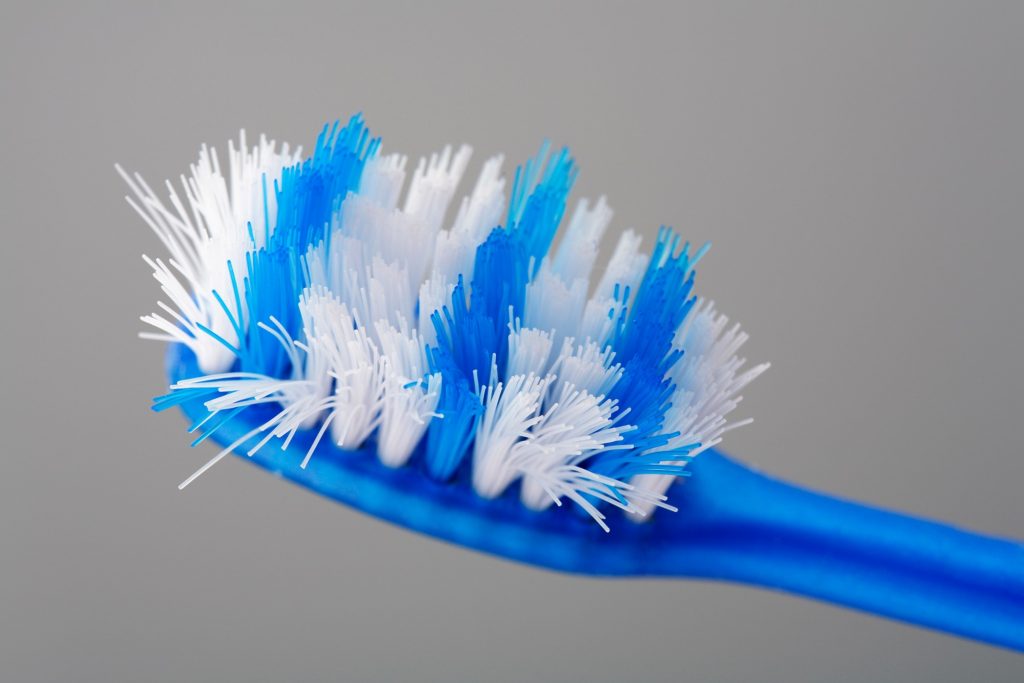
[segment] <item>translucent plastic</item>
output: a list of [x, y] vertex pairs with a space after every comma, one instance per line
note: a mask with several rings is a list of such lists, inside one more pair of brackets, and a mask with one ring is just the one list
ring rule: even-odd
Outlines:
[[[569, 508], [550, 508], [538, 513], [523, 506], [513, 489], [493, 501], [476, 496], [460, 471], [451, 483], [441, 484], [422, 473], [417, 453], [405, 468], [386, 468], [372, 450], [344, 451], [324, 440], [304, 470], [300, 466], [315, 431], [299, 434], [285, 451], [270, 446], [247, 458], [247, 443], [237, 449], [241, 457], [324, 496], [415, 531], [506, 558], [561, 571], [604, 576], [700, 577], [733, 581], [787, 591], [1015, 649], [1024, 650], [1024, 543], [974, 534], [944, 525], [832, 498], [796, 487], [753, 471], [711, 449], [692, 463], [692, 476], [672, 493], [679, 512], [658, 511], [649, 522], [633, 523], [614, 511], [608, 515], [612, 533], [605, 533], [592, 520]], [[211, 438], [229, 445], [267, 417], [256, 407], [218, 429]], [[171, 381], [199, 374], [192, 353], [180, 345], [171, 346], [166, 360]], [[185, 404], [182, 409], [192, 421], [205, 415], [201, 405]]]

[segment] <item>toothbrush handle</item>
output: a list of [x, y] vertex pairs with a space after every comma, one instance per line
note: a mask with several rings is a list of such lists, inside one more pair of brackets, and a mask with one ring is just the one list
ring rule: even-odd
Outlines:
[[1024, 543], [974, 534], [959, 529], [818, 494], [756, 473], [720, 454], [710, 452], [693, 462], [694, 476], [683, 486], [687, 494], [676, 497], [687, 510], [676, 518], [689, 524], [671, 525], [674, 515], [660, 515], [654, 523], [668, 521], [656, 534], [658, 541], [641, 550], [642, 574], [703, 576], [776, 588], [1010, 648], [1024, 651]]

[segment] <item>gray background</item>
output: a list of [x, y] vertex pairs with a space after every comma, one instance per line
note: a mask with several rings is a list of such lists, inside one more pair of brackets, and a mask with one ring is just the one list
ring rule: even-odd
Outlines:
[[124, 204], [115, 159], [157, 182], [186, 170], [201, 141], [223, 145], [241, 126], [309, 146], [322, 121], [363, 109], [388, 148], [420, 155], [448, 142], [471, 142], [480, 158], [500, 150], [522, 160], [544, 135], [571, 146], [583, 166], [576, 197], [609, 193], [618, 227], [675, 224], [696, 241], [714, 241], [698, 286], [752, 332], [749, 355], [775, 364], [748, 392], [744, 408], [758, 423], [729, 436], [728, 451], [798, 482], [996, 534], [1019, 535], [1024, 521], [1022, 232], [1024, 209], [1024, 13], [1019, 3], [806, 3], [548, 7], [517, 2], [488, 7], [334, 3], [270, 8], [205, 4], [171, 9], [137, 3], [88, 7], [5, 3], [0, 12], [3, 263], [3, 474], [0, 481], [0, 678], [6, 681], [827, 681], [1020, 681], [1024, 660], [1002, 651], [783, 595], [699, 582], [597, 581], [532, 570], [433, 542], [343, 509], [231, 459], [182, 494], [174, 487], [213, 451], [191, 451], [179, 416], [150, 414], [148, 400], [162, 390], [161, 346], [133, 338], [159, 293], [138, 254], [159, 252], [156, 240]]

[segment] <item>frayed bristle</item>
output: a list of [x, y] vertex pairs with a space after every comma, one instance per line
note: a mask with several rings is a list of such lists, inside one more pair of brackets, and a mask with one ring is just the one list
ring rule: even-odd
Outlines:
[[718, 443], [727, 430], [745, 423], [728, 421], [743, 388], [768, 366], [747, 367], [738, 354], [748, 336], [693, 293], [695, 266], [708, 247], [694, 249], [663, 227], [650, 257], [640, 250], [641, 238], [631, 230], [622, 232], [606, 269], [593, 269], [613, 214], [604, 197], [574, 207], [557, 250], [552, 249], [578, 169], [566, 149], [553, 154], [548, 144], [515, 173], [507, 203], [501, 156], [485, 161], [469, 194], [453, 203], [471, 159], [470, 147], [449, 148], [420, 161], [409, 174], [406, 156], [383, 153], [358, 115], [344, 125], [325, 126], [310, 158], [261, 137], [257, 146], [229, 143], [228, 168], [223, 172], [216, 151], [204, 146], [179, 192], [168, 182], [166, 203], [141, 178], [118, 169], [132, 191], [128, 201], [157, 235], [170, 257], [145, 258], [168, 301], [142, 320], [155, 329], [141, 336], [186, 345], [204, 375], [176, 382], [153, 406], [157, 411], [194, 401], [204, 404], [207, 416], [192, 427], [197, 444], [246, 411], [261, 410], [258, 425], [181, 483], [183, 488], [242, 443], [250, 456], [277, 439], [285, 450], [299, 431], [313, 434], [300, 465], [306, 466], [326, 438], [345, 450], [370, 447], [389, 468], [416, 465], [425, 477], [463, 482], [485, 499], [516, 491], [524, 506], [539, 511], [571, 500], [607, 531], [607, 511], [616, 507], [639, 519], [659, 507], [670, 511], [669, 488], [693, 457]]

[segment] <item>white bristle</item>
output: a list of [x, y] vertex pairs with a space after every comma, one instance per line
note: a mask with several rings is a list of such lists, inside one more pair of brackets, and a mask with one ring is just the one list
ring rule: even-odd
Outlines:
[[329, 369], [328, 373], [334, 380], [334, 391], [331, 412], [328, 418], [333, 439], [342, 448], [359, 448], [377, 425], [383, 395], [384, 381], [383, 363], [378, 349], [359, 320], [344, 303], [331, 295], [317, 298], [310, 310], [315, 323], [316, 336], [308, 340], [309, 348], [322, 355]]
[[355, 241], [348, 243], [350, 248], [361, 247], [364, 262], [379, 259], [386, 263], [398, 264], [405, 268], [409, 285], [417, 289], [429, 267], [436, 231], [423, 217], [394, 209], [386, 209], [357, 195], [352, 195], [342, 204], [339, 234]]
[[504, 180], [501, 176], [502, 156], [496, 156], [485, 162], [471, 194], [463, 198], [451, 229], [437, 234], [433, 255], [433, 270], [437, 279], [452, 288], [461, 274], [468, 285], [472, 278], [476, 248], [485, 240], [490, 231], [502, 222], [504, 207]]
[[525, 375], [531, 372], [542, 375], [546, 374], [549, 365], [553, 343], [551, 332], [532, 328], [523, 328], [516, 322], [508, 336], [508, 358], [505, 376], [520, 375]]
[[[251, 456], [273, 438], [285, 439], [281, 447], [286, 447], [298, 430], [313, 428], [332, 409], [330, 365], [320, 346], [314, 343], [322, 326], [320, 322], [329, 295], [323, 290], [306, 290], [300, 298], [299, 307], [307, 344], [295, 342], [277, 320], [272, 318], [269, 325], [260, 322], [260, 327], [279, 341], [291, 360], [292, 373], [290, 378], [283, 379], [252, 373], [236, 372], [212, 374], [181, 381], [172, 386], [171, 390], [213, 389], [218, 392], [216, 397], [207, 401], [205, 405], [212, 419], [219, 413], [258, 404], [278, 404], [282, 409], [249, 434], [266, 433], [265, 437], [247, 452]], [[223, 451], [182, 484], [182, 489], [224, 456]], [[322, 429], [306, 454], [303, 466], [307, 463], [322, 435]]]
[[409, 279], [405, 268], [395, 263], [387, 263], [378, 257], [373, 257], [369, 268], [362, 272], [351, 270], [346, 275], [346, 287], [343, 291], [341, 298], [361, 320], [369, 321], [369, 325], [383, 320], [395, 325], [412, 317], [416, 304], [416, 295], [410, 286]]
[[[676, 387], [670, 410], [666, 414], [665, 431], [679, 433], [664, 447], [665, 451], [700, 443], [688, 455], [693, 456], [718, 444], [725, 432], [750, 421], [728, 422], [728, 416], [742, 400], [738, 393], [770, 366], [766, 363], [743, 370], [745, 359], [736, 356], [748, 336], [736, 325], [726, 331], [727, 317], [716, 312], [713, 302], [700, 300], [692, 311], [688, 319], [677, 333], [674, 345], [685, 350], [683, 357], [671, 371], [670, 376]], [[664, 493], [675, 479], [667, 475], [642, 475], [634, 478], [633, 483], [655, 493]]]
[[472, 279], [474, 272], [474, 264], [477, 247], [483, 241], [471, 233], [451, 230], [438, 232], [433, 249], [433, 275], [452, 286], [457, 282], [459, 275], [463, 276], [464, 281], [468, 284]]
[[597, 397], [563, 382], [561, 389], [552, 394], [550, 407], [546, 409], [541, 418], [530, 430], [530, 438], [514, 447], [517, 466], [525, 476], [521, 494], [524, 504], [533, 509], [543, 509], [567, 492], [564, 487], [556, 484], [560, 474], [568, 473], [567, 467], [576, 466], [588, 457], [611, 446], [622, 439], [621, 433], [632, 427], [616, 426], [614, 416], [618, 405], [614, 401]]
[[360, 182], [359, 195], [373, 202], [386, 209], [396, 209], [405, 180], [407, 161], [407, 157], [399, 154], [379, 155], [369, 160], [366, 165]]
[[359, 239], [343, 235], [339, 230], [334, 230], [331, 237], [328, 250], [328, 240], [322, 240], [309, 248], [302, 262], [311, 287], [324, 289], [339, 297], [354, 298], [359, 296], [358, 291], [365, 286], [373, 255], [367, 253]]
[[504, 463], [506, 468], [523, 477], [521, 499], [524, 505], [534, 510], [542, 510], [567, 498], [581, 507], [607, 532], [605, 516], [592, 500], [601, 501], [635, 515], [642, 515], [654, 506], [674, 510], [664, 495], [637, 487], [632, 484], [593, 472], [582, 466], [588, 458], [608, 450], [628, 450], [632, 446], [618, 443], [622, 438], [621, 434], [634, 428], [630, 425], [618, 426], [617, 403], [578, 390], [570, 384], [563, 384], [552, 405], [531, 427], [527, 436], [513, 445]]
[[553, 342], [558, 349], [563, 339], [567, 336], [578, 336], [587, 299], [587, 280], [577, 278], [570, 283], [565, 282], [545, 263], [526, 288], [526, 303], [523, 318], [523, 324], [528, 327], [553, 331]]
[[[619, 508], [641, 518], [648, 513], [645, 511], [657, 507], [673, 511], [677, 509], [666, 502], [666, 496], [657, 494], [616, 479], [598, 474], [579, 466], [564, 465], [537, 476], [537, 484], [560, 505], [560, 499], [564, 497], [575, 503], [595, 520], [605, 532], [609, 532], [610, 528], [605, 521], [606, 517], [590, 499]], [[611, 494], [614, 489], [618, 496]]]
[[456, 234], [465, 233], [477, 242], [481, 242], [491, 229], [502, 223], [505, 206], [504, 186], [505, 181], [501, 174], [504, 157], [499, 155], [489, 159], [485, 162], [474, 186], [472, 193], [462, 201], [451, 231]]
[[594, 341], [588, 340], [581, 344], [575, 344], [573, 339], [565, 339], [551, 370], [556, 373], [561, 384], [569, 384], [596, 396], [606, 396], [622, 375], [622, 366], [614, 362], [614, 353], [610, 346], [603, 346]]
[[409, 382], [398, 376], [390, 376], [386, 378], [381, 413], [381, 421], [377, 444], [378, 456], [383, 463], [392, 467], [397, 467], [405, 464], [425, 433], [431, 419], [436, 416], [435, 410], [441, 389], [441, 373], [435, 373], [413, 386], [409, 386]]
[[420, 286], [418, 301], [418, 329], [425, 343], [435, 344], [437, 339], [435, 329], [430, 317], [434, 312], [451, 305], [451, 299], [455, 284], [436, 272]]
[[417, 332], [408, 330], [402, 323], [398, 329], [385, 321], [378, 321], [375, 326], [384, 364], [385, 381], [378, 439], [378, 455], [382, 462], [393, 467], [404, 465], [422, 437], [434, 413], [440, 392], [440, 374], [435, 373], [427, 376], [425, 383], [420, 380], [427, 374], [427, 363], [424, 343]]
[[594, 292], [596, 297], [606, 298], [611, 297], [616, 286], [621, 288], [629, 287], [634, 289], [639, 284], [650, 257], [639, 250], [643, 238], [631, 229], [627, 229], [620, 237], [607, 267]]
[[516, 451], [512, 447], [522, 439], [529, 437], [529, 429], [543, 418], [538, 414], [549, 379], [530, 374], [510, 376], [506, 382], [484, 388], [481, 392], [481, 400], [484, 406], [484, 412], [480, 420], [473, 449], [473, 467], [472, 478], [474, 489], [484, 498], [492, 498], [501, 494], [521, 473], [514, 461]]
[[613, 213], [602, 195], [592, 209], [585, 198], [579, 202], [566, 229], [565, 234], [551, 262], [552, 272], [559, 276], [563, 282], [571, 283], [579, 279], [589, 280], [593, 265], [597, 258], [601, 239], [611, 221]]
[[585, 306], [581, 322], [579, 326], [579, 338], [592, 340], [601, 344], [602, 346], [609, 342], [618, 314], [621, 310], [622, 303], [610, 297], [603, 297], [596, 295], [588, 300]]
[[453, 156], [450, 145], [439, 154], [432, 155], [428, 160], [422, 158], [411, 180], [405, 204], [405, 213], [419, 217], [433, 233], [440, 229], [449, 204], [468, 164], [472, 151], [469, 146], [463, 144]]
[[266, 185], [267, 216], [275, 216], [274, 180], [279, 179], [283, 168], [297, 161], [302, 150], [290, 151], [287, 144], [280, 147], [261, 136], [258, 146], [249, 148], [242, 130], [237, 148], [229, 142], [229, 172], [227, 178], [223, 175], [216, 151], [204, 145], [189, 177], [180, 179], [186, 197], [184, 202], [171, 183], [166, 183], [170, 209], [161, 201], [139, 174], [128, 175], [120, 166], [116, 167], [131, 191], [128, 201], [159, 238], [171, 255], [168, 261], [146, 259], [171, 304], [160, 305], [163, 312], [144, 316], [141, 320], [161, 331], [157, 334], [143, 333], [146, 338], [172, 339], [186, 345], [195, 353], [200, 369], [206, 372], [218, 372], [230, 367], [235, 355], [214, 337], [203, 332], [199, 326], [205, 326], [232, 345], [239, 344], [235, 328], [214, 295], [215, 291], [228, 300], [233, 290], [227, 263], [232, 263], [239, 281], [244, 273], [245, 255], [252, 244], [247, 227], [251, 221], [257, 243], [275, 226], [264, 224], [264, 181]]

